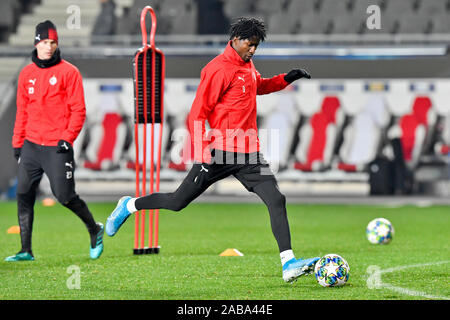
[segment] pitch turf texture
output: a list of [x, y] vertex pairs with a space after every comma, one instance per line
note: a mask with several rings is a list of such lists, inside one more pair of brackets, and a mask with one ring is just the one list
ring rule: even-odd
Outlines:
[[[349, 282], [341, 288], [324, 288], [318, 285], [313, 275], [302, 277], [293, 285], [282, 282], [280, 261], [275, 240], [270, 229], [268, 212], [263, 204], [210, 204], [194, 203], [178, 213], [161, 210], [160, 216], [160, 243], [162, 247], [160, 255], [136, 256], [132, 254], [134, 217], [130, 218], [114, 238], [105, 235], [105, 249], [101, 259], [94, 261], [90, 260], [88, 235], [82, 222], [67, 209], [58, 204], [52, 207], [43, 207], [40, 203], [36, 205], [34, 225], [33, 246], [36, 261], [12, 263], [3, 261], [4, 257], [16, 253], [20, 248], [20, 235], [6, 233], [9, 226], [17, 225], [16, 202], [1, 202], [0, 207], [0, 300], [23, 299], [129, 299], [188, 300], [195, 299], [230, 300], [294, 300], [346, 299], [361, 300], [446, 299], [450, 298], [449, 273], [450, 208], [445, 206], [418, 207], [412, 206], [393, 207], [383, 206], [329, 205], [288, 205], [293, 249], [298, 257], [322, 256], [328, 253], [337, 253], [347, 260], [351, 268]], [[372, 245], [365, 239], [365, 228], [369, 221], [379, 216], [389, 219], [395, 228], [394, 240], [388, 245]], [[91, 210], [98, 221], [104, 222], [116, 203], [89, 203]], [[218, 255], [227, 248], [235, 248], [244, 253], [243, 257], [222, 257]], [[381, 273], [378, 281], [367, 273], [368, 266], [378, 266]], [[76, 270], [80, 270], [77, 290]]]

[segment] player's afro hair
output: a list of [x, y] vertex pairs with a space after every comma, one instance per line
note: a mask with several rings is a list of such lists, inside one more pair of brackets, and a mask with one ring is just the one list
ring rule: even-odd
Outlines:
[[241, 17], [231, 24], [229, 33], [230, 35], [230, 40], [236, 37], [239, 39], [250, 39], [256, 36], [261, 42], [265, 40], [266, 34], [266, 28], [263, 21], [255, 18], [249, 17]]

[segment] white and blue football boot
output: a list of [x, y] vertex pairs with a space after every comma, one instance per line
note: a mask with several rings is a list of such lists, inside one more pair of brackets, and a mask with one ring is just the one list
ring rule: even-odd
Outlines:
[[283, 272], [283, 281], [291, 283], [297, 280], [300, 276], [312, 273], [314, 270], [315, 263], [321, 258], [319, 257], [313, 257], [315, 258], [303, 259], [297, 259], [293, 258], [285, 263], [282, 268]]
[[117, 205], [115, 209], [107, 219], [105, 229], [108, 236], [114, 236], [119, 229], [132, 213], [127, 209], [127, 204], [131, 197], [129, 196], [124, 196], [119, 200]]

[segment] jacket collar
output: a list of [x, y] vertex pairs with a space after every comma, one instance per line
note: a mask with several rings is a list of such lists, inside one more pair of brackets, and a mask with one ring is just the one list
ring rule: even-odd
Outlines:
[[251, 63], [251, 61], [247, 62], [244, 61], [235, 50], [231, 45], [231, 41], [229, 41], [228, 44], [225, 49], [223, 55], [224, 53], [225, 58], [227, 59], [234, 64], [239, 66], [243, 66], [249, 63]]
[[42, 60], [38, 58], [37, 53], [37, 49], [32, 50], [32, 61], [40, 68], [48, 68], [58, 64], [60, 61], [61, 63], [61, 57], [59, 48], [57, 48], [51, 58], [46, 60]]

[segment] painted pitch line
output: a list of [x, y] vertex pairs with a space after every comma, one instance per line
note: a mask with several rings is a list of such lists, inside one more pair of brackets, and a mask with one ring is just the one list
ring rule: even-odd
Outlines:
[[395, 267], [382, 270], [379, 266], [373, 265], [369, 266], [366, 271], [369, 275], [367, 281], [367, 285], [369, 289], [379, 289], [383, 288], [398, 292], [402, 294], [421, 297], [429, 299], [450, 300], [450, 297], [430, 295], [430, 294], [424, 292], [416, 291], [405, 288], [394, 286], [388, 283], [383, 283], [381, 279], [381, 275], [386, 273], [390, 273], [407, 269], [420, 267], [433, 266], [443, 264], [450, 263], [450, 259], [446, 261], [443, 261], [431, 263], [418, 264], [402, 266]]

